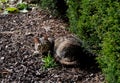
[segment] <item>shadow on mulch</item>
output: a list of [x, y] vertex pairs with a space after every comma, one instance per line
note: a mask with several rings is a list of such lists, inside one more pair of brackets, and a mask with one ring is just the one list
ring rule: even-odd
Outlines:
[[100, 72], [102, 70], [99, 68], [99, 64], [97, 63], [96, 56], [93, 56], [85, 55], [81, 57], [80, 58], [77, 65], [62, 65], [58, 62], [59, 65], [64, 67], [67, 68], [79, 68], [79, 69], [87, 72], [96, 73]]

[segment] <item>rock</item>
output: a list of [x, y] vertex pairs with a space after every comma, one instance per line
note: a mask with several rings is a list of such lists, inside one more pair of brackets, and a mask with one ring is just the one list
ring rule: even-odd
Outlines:
[[1, 57], [0, 59], [3, 60], [5, 59], [5, 57]]

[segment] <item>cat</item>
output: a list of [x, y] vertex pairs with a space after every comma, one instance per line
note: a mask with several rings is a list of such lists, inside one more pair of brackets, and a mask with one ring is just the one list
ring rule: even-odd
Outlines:
[[77, 64], [78, 60], [79, 57], [82, 52], [82, 43], [80, 39], [79, 40], [76, 36], [70, 35], [66, 35], [68, 36], [62, 36], [55, 39], [56, 38], [50, 38], [44, 37], [37, 39], [39, 38], [34, 38], [35, 44], [35, 50], [40, 52], [41, 54], [45, 54], [46, 52], [46, 55], [49, 51], [51, 54], [52, 55], [53, 55], [56, 61], [62, 64], [67, 65], [72, 65]]

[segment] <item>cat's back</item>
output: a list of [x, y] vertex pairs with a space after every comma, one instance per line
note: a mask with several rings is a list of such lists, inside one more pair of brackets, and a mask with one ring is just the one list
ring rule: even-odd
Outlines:
[[66, 36], [60, 37], [55, 40], [55, 44], [54, 49], [55, 55], [54, 55], [57, 60], [58, 61], [63, 64], [71, 65], [76, 64], [76, 60], [74, 59], [76, 59], [78, 55], [77, 55], [79, 51], [81, 48], [82, 44], [81, 40], [80, 40], [75, 36], [73, 36], [69, 35], [71, 36]]

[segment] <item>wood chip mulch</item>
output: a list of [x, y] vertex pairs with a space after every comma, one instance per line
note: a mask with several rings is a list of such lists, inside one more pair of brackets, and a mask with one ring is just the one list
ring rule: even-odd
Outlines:
[[67, 30], [68, 25], [63, 21], [59, 19], [54, 18], [49, 14], [46, 12], [42, 10], [35, 10], [24, 14], [16, 14], [0, 15], [0, 82], [3, 83], [102, 83], [104, 80], [104, 78], [100, 71], [95, 67], [93, 68], [82, 69], [79, 67], [67, 67], [60, 65], [55, 68], [51, 68], [44, 70], [42, 68], [43, 63], [40, 55], [33, 55], [34, 49], [34, 44], [33, 39], [35, 36], [40, 37], [40, 36], [45, 34], [48, 36], [54, 36], [55, 38], [61, 36], [66, 35], [71, 33], [68, 31]]

